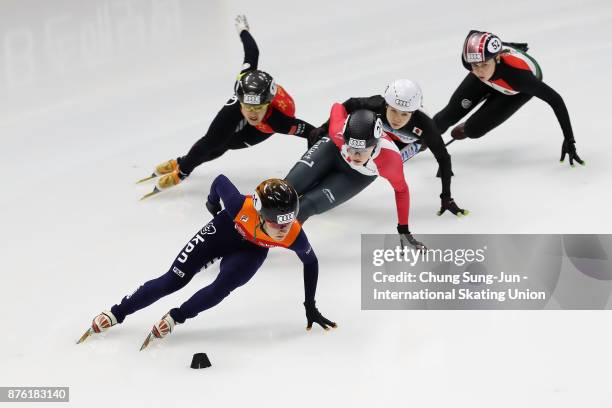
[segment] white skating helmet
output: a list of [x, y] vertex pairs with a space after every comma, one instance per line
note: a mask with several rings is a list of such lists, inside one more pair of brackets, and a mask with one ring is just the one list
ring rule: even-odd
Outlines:
[[388, 105], [400, 111], [408, 111], [412, 112], [418, 110], [422, 105], [422, 91], [418, 84], [410, 80], [404, 79], [400, 79], [394, 81], [387, 86], [382, 96], [383, 96]]

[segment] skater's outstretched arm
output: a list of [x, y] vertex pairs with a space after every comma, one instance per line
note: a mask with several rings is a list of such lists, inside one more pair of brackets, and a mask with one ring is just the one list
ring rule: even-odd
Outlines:
[[245, 196], [241, 194], [232, 182], [224, 175], [222, 174], [216, 177], [211, 186], [210, 192], [207, 199], [207, 208], [208, 206], [210, 211], [209, 203], [212, 208], [216, 208], [220, 211], [220, 201], [221, 199], [226, 210], [231, 217], [235, 217], [241, 208], [244, 202]]
[[[354, 97], [348, 99], [342, 103], [348, 115], [349, 114], [360, 109], [367, 109], [372, 111], [377, 112], [381, 104], [384, 104], [384, 99], [379, 95], [375, 95], [370, 97]], [[317, 129], [321, 129], [320, 133], [320, 137], [327, 133], [329, 129], [329, 119]]]
[[350, 98], [343, 102], [344, 107], [349, 114], [357, 110], [361, 109], [365, 109], [373, 111], [378, 112], [381, 106], [384, 105], [384, 98], [379, 95], [375, 95], [370, 97], [356, 97]]
[[318, 260], [311, 245], [308, 240], [304, 231], [302, 229], [294, 242], [289, 248], [297, 254], [304, 266], [304, 279], [305, 301], [308, 302], [314, 302], [316, 292], [318, 277]]
[[404, 177], [403, 166], [400, 154], [390, 149], [382, 149], [379, 155], [377, 163], [380, 176], [386, 178], [393, 188], [395, 194], [396, 208], [399, 225], [408, 225], [410, 202], [409, 188]]
[[573, 162], [575, 161], [584, 166], [584, 162], [577, 154], [575, 145], [575, 141], [568, 111], [563, 99], [556, 91], [546, 84], [540, 79], [526, 71], [517, 69], [512, 71], [512, 75], [507, 80], [510, 86], [520, 92], [534, 96], [546, 102], [553, 110], [562, 129], [564, 138], [562, 146], [562, 152], [560, 161], [564, 161], [566, 155], [569, 155], [570, 165], [574, 166]]
[[[451, 198], [451, 182], [452, 170], [451, 159], [440, 133], [432, 120], [428, 118], [418, 122], [421, 127], [422, 134], [421, 136], [426, 145], [431, 151], [439, 165], [439, 177], [441, 178], [442, 186], [442, 191], [440, 198]], [[420, 111], [419, 114], [425, 116]]]
[[304, 264], [304, 279], [305, 299], [304, 303], [307, 321], [307, 330], [311, 330], [313, 323], [317, 323], [325, 330], [329, 330], [329, 328], [336, 328], [337, 324], [326, 318], [319, 312], [316, 306], [315, 296], [318, 277], [318, 261], [305, 233], [302, 229], [299, 235], [294, 242], [289, 248], [296, 252], [298, 256]]
[[425, 144], [433, 153], [439, 165], [439, 168], [437, 176], [441, 178], [442, 188], [442, 192], [440, 195], [441, 207], [437, 215], [441, 215], [447, 210], [457, 216], [464, 216], [469, 214], [468, 210], [459, 207], [455, 202], [451, 194], [451, 177], [453, 176], [451, 159], [440, 133], [435, 124], [429, 117], [426, 121], [421, 121], [420, 126], [423, 126], [422, 133], [422, 137]]
[[247, 71], [257, 69], [259, 54], [259, 50], [253, 37], [249, 31], [249, 26], [245, 15], [240, 15], [236, 17], [235, 24], [244, 48], [244, 59], [242, 68], [240, 74], [242, 74]]
[[304, 120], [294, 117], [288, 116], [275, 109], [267, 120], [267, 123], [271, 125], [276, 132], [289, 135], [293, 135], [307, 139], [310, 132], [314, 127]]
[[348, 116], [348, 114], [344, 106], [338, 103], [333, 103], [330, 114], [328, 134], [330, 138], [339, 149], [341, 149], [344, 142], [342, 134], [345, 122]]
[[563, 99], [556, 91], [541, 80], [528, 71], [516, 69], [512, 71], [512, 75], [507, 77], [507, 83], [519, 92], [534, 96], [546, 102], [553, 110], [562, 129], [565, 140], [574, 142], [574, 137], [568, 111]]

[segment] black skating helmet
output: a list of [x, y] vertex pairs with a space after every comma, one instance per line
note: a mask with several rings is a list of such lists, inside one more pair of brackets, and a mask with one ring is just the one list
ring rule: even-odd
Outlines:
[[273, 178], [265, 180], [258, 185], [253, 196], [253, 203], [255, 208], [264, 219], [279, 224], [287, 224], [297, 219], [299, 208], [299, 199], [296, 191], [287, 181]]
[[236, 83], [235, 88], [235, 92], [238, 99], [241, 103], [249, 105], [258, 105], [270, 103], [276, 94], [277, 88], [274, 80], [268, 73], [258, 70], [254, 70], [246, 73], [241, 76]]
[[352, 148], [362, 149], [376, 145], [380, 137], [382, 136], [383, 128], [382, 122], [378, 115], [369, 110], [361, 109], [355, 111], [349, 115], [345, 123], [343, 134], [345, 144]]

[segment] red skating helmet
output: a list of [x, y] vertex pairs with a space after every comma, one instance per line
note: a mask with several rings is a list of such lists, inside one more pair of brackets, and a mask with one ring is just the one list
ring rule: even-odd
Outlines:
[[475, 31], [471, 31], [466, 38], [463, 48], [463, 55], [462, 55], [464, 64], [480, 63], [495, 57], [496, 56], [501, 53], [503, 44], [500, 38], [494, 34], [486, 32]]

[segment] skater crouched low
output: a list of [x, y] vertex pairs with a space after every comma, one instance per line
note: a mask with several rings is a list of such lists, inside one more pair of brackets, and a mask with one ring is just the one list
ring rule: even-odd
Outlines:
[[315, 322], [326, 330], [337, 325], [322, 316], [315, 306], [315, 297], [318, 275], [318, 260], [298, 219], [299, 203], [297, 192], [285, 181], [278, 179], [268, 179], [259, 184], [253, 195], [242, 195], [227, 177], [220, 175], [213, 182], [206, 204], [207, 208], [215, 217], [194, 235], [180, 252], [166, 273], [141, 285], [136, 291], [94, 318], [91, 326], [78, 342], [84, 341], [91, 334], [98, 333], [124, 321], [127, 316], [186, 286], [195, 274], [221, 258], [219, 275], [211, 284], [201, 289], [180, 306], [172, 309], [155, 324], [143, 344], [141, 351], [154, 338], [162, 338], [173, 331], [175, 326], [218, 304], [235, 289], [247, 283], [261, 267], [271, 247], [283, 247], [294, 251], [303, 263], [306, 317], [308, 331]]

